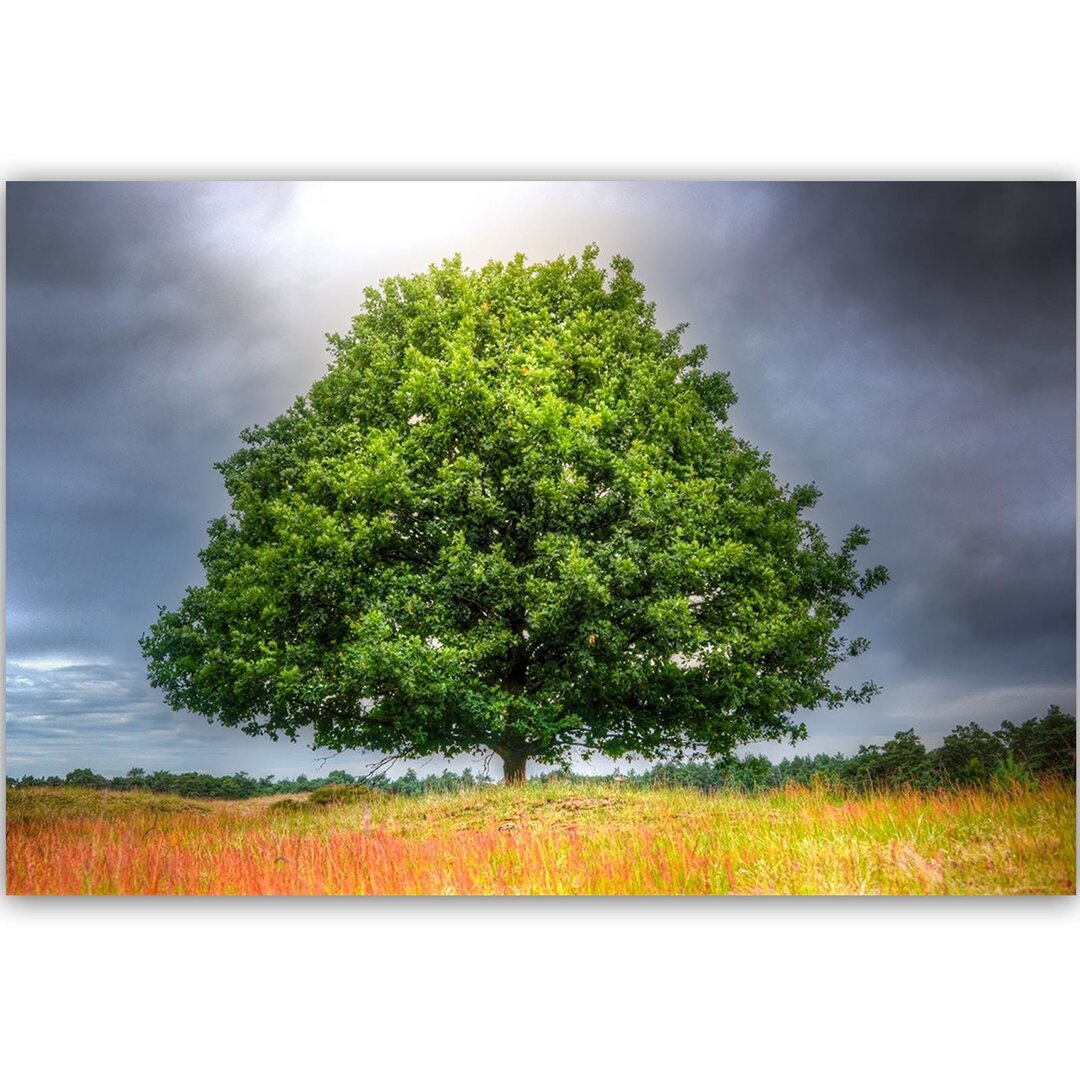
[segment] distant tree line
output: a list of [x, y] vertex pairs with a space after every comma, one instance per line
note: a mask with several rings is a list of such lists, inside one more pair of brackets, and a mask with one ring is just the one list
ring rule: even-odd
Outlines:
[[120, 791], [145, 791], [203, 798], [244, 799], [261, 796], [312, 792], [324, 787], [366, 785], [397, 795], [417, 795], [439, 792], [452, 792], [476, 786], [494, 785], [495, 781], [486, 775], [474, 775], [468, 767], [459, 775], [444, 769], [443, 774], [419, 777], [411, 767], [402, 777], [392, 780], [381, 774], [359, 777], [342, 770], [333, 770], [324, 778], [310, 778], [302, 774], [293, 780], [276, 780], [272, 774], [258, 779], [242, 771], [227, 777], [193, 772], [175, 774], [165, 770], [149, 772], [141, 768], [132, 768], [123, 777], [107, 778], [85, 767], [69, 771], [65, 776], [6, 778], [8, 787], [73, 787]]
[[[1076, 719], [1054, 705], [1043, 716], [1017, 724], [1007, 720], [992, 734], [974, 723], [956, 726], [939, 747], [928, 751], [913, 729], [899, 732], [883, 745], [861, 746], [856, 754], [797, 756], [775, 764], [762, 754], [703, 762], [670, 762], [657, 765], [644, 772], [585, 778], [564, 770], [543, 774], [530, 782], [615, 780], [634, 787], [679, 786], [709, 791], [728, 789], [755, 791], [795, 784], [833, 784], [856, 790], [908, 787], [926, 790], [945, 787], [1033, 781], [1038, 776], [1051, 775], [1075, 781], [1076, 755]], [[359, 778], [341, 770], [332, 770], [325, 778], [277, 780], [271, 775], [259, 779], [242, 772], [223, 777], [191, 772], [177, 774], [133, 768], [123, 777], [107, 778], [83, 767], [63, 776], [7, 778], [8, 787], [67, 786], [123, 791], [139, 790], [207, 798], [242, 799], [258, 796], [311, 792], [329, 785], [368, 785], [392, 794], [407, 796], [452, 792], [494, 784], [492, 777], [466, 769], [459, 775], [446, 770], [439, 775], [419, 777], [412, 768], [393, 781], [380, 773]]]
[[928, 751], [914, 730], [901, 731], [882, 745], [861, 746], [856, 754], [797, 756], [775, 764], [763, 755], [748, 755], [730, 762], [664, 763], [641, 775], [629, 774], [624, 782], [634, 785], [688, 786], [706, 790], [729, 788], [759, 790], [797, 784], [833, 783], [854, 790], [907, 787], [926, 790], [975, 784], [1026, 782], [1044, 774], [1075, 780], [1076, 756], [1076, 719], [1052, 705], [1043, 718], [1032, 718], [1019, 724], [1007, 720], [993, 734], [974, 723], [956, 726], [939, 747]]

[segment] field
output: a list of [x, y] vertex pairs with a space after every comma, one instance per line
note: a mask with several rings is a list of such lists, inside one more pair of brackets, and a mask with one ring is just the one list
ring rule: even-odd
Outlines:
[[1075, 894], [1075, 785], [1050, 782], [1035, 786], [922, 793], [912, 791], [855, 795], [833, 789], [793, 787], [761, 794], [708, 794], [682, 789], [633, 790], [609, 784], [551, 784], [406, 798], [364, 793], [353, 801], [319, 804], [299, 798], [279, 797], [230, 802], [74, 789], [9, 789], [7, 793], [7, 894], [397, 895], [442, 894], [624, 895], [677, 894]]

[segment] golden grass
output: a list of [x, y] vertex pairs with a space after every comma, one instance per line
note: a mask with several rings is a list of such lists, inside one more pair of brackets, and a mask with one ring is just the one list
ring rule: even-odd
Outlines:
[[608, 784], [534, 786], [318, 806], [291, 797], [227, 803], [134, 793], [104, 793], [66, 789], [12, 789], [7, 792], [7, 893], [12, 894], [505, 894], [636, 895], [649, 894], [1075, 894], [1075, 785], [1050, 782], [1028, 789], [852, 794], [794, 787], [761, 794], [703, 794], [690, 790], [628, 790]]

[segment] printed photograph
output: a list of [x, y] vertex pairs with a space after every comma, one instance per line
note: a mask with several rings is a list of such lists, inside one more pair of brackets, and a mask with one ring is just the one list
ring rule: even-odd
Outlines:
[[8, 895], [591, 896], [1073, 895], [1076, 890], [1076, 184], [1066, 182], [385, 181], [15, 182], [6, 183], [6, 890]]

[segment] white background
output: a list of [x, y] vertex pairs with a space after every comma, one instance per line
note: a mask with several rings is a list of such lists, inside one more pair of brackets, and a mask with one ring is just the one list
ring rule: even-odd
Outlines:
[[[869, 1076], [1045, 1076], [1074, 1065], [1078, 910], [1076, 898], [940, 900], [578, 901], [6, 899], [0, 905], [3, 1064], [38, 1075], [275, 1076], [441, 1072], [542, 1076], [591, 1074]], [[132, 3], [18, 5], [5, 15], [1, 134], [6, 178], [454, 177], [1075, 179], [1078, 173], [1076, 28], [1065, 4], [851, 3], [723, 5], [617, 3], [337, 5], [215, 2], [169, 8]]]

